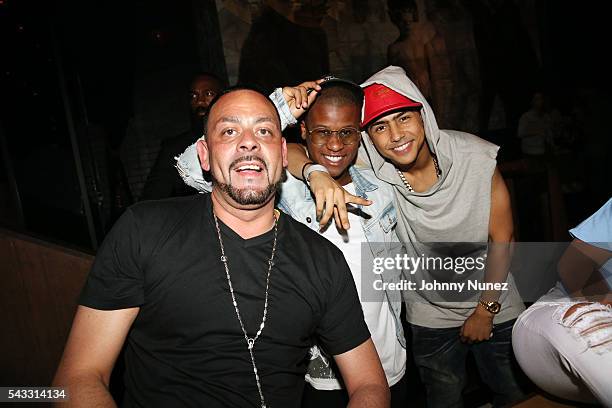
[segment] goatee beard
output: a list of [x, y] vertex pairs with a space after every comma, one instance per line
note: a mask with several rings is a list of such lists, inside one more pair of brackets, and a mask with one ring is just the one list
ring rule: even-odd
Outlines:
[[230, 184], [222, 183], [218, 181], [213, 177], [213, 181], [214, 185], [227, 194], [232, 200], [241, 205], [264, 205], [271, 197], [275, 195], [278, 188], [281, 182], [269, 184], [264, 190], [256, 190], [249, 188], [238, 188], [234, 187]]

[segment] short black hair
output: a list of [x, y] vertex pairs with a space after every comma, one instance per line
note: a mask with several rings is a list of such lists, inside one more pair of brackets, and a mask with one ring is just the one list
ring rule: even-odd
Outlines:
[[335, 80], [330, 80], [332, 81], [322, 83], [321, 88], [314, 102], [304, 116], [304, 121], [307, 119], [309, 111], [317, 104], [327, 103], [338, 106], [353, 105], [360, 111], [363, 103], [363, 92], [360, 87], [347, 81]]
[[225, 89], [220, 93], [213, 99], [208, 107], [208, 109], [202, 120], [203, 126], [203, 136], [206, 137], [207, 135], [207, 127], [210, 114], [214, 106], [218, 101], [223, 96], [234, 92], [246, 90], [247, 91], [251, 91], [261, 95], [271, 104], [273, 109], [280, 124], [281, 120], [276, 107], [271, 99], [263, 92], [259, 89], [255, 87], [242, 85], [237, 85]]

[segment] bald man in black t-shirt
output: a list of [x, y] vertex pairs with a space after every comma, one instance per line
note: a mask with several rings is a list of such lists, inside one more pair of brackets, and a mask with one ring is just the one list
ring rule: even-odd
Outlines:
[[365, 322], [349, 268], [340, 251], [316, 233], [274, 209], [274, 195], [286, 163], [286, 145], [280, 131], [280, 122], [274, 105], [263, 95], [251, 90], [237, 89], [225, 93], [212, 104], [206, 126], [206, 140], [197, 143], [202, 168], [213, 175], [212, 194], [140, 203], [128, 209], [104, 241], [81, 296], [80, 303], [54, 384], [70, 388], [69, 406], [115, 406], [108, 390], [109, 375], [125, 342], [126, 394], [122, 406], [171, 407], [193, 406], [218, 407], [300, 407], [308, 350], [317, 339], [335, 358], [354, 406], [388, 407], [389, 389]]

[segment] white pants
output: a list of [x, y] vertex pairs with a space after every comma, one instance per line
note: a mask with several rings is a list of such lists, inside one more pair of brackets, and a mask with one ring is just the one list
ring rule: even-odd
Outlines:
[[592, 303], [578, 308], [574, 313], [565, 317], [569, 308], [579, 302], [566, 299], [552, 302], [538, 301], [518, 317], [514, 326], [512, 343], [517, 361], [530, 379], [543, 390], [558, 397], [581, 402], [598, 402], [607, 407], [612, 407], [612, 308], [598, 303]]

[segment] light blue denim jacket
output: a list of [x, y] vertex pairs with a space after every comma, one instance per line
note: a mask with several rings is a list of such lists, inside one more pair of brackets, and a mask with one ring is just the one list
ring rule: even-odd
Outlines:
[[[378, 180], [368, 163], [357, 159], [356, 163], [351, 166], [349, 170], [357, 195], [373, 202], [370, 206], [359, 206], [362, 212], [361, 225], [369, 244], [368, 259], [362, 259], [362, 265], [373, 265], [373, 257], [393, 257], [397, 254], [403, 254], [404, 250], [395, 232], [397, 220], [392, 186]], [[314, 230], [319, 231], [319, 224], [316, 219], [316, 209], [315, 202], [307, 185], [286, 172], [286, 180], [281, 184], [278, 207], [293, 218]], [[176, 167], [184, 182], [201, 192], [210, 192], [213, 186], [203, 178], [195, 144], [186, 149], [177, 159]], [[386, 290], [386, 299], [394, 317], [397, 338], [404, 349], [406, 345], [400, 317], [402, 300], [400, 291], [392, 291]], [[282, 129], [297, 122], [289, 110], [279, 87], [270, 97], [279, 111]], [[401, 271], [385, 271], [380, 278], [385, 282], [399, 282], [401, 278]], [[358, 157], [366, 157], [365, 151], [361, 151]]]
[[[393, 257], [397, 254], [403, 254], [403, 248], [395, 232], [395, 226], [397, 221], [394, 203], [394, 194], [390, 185], [378, 181], [370, 167], [363, 163], [357, 162], [348, 169], [350, 173], [357, 195], [373, 201], [370, 206], [358, 206], [362, 215], [360, 223], [368, 242], [370, 251], [362, 253], [362, 265], [372, 265], [375, 257]], [[306, 225], [314, 231], [319, 231], [319, 223], [316, 219], [316, 203], [307, 185], [292, 176], [287, 171], [287, 180], [282, 183], [279, 196], [278, 207], [296, 220]], [[395, 321], [397, 339], [404, 348], [406, 347], [400, 316], [402, 299], [400, 291], [386, 291], [386, 298]], [[386, 271], [380, 276], [384, 282], [399, 282], [401, 278], [400, 271]], [[363, 282], [372, 282], [369, 278]], [[356, 281], [356, 285], [362, 284]]]

